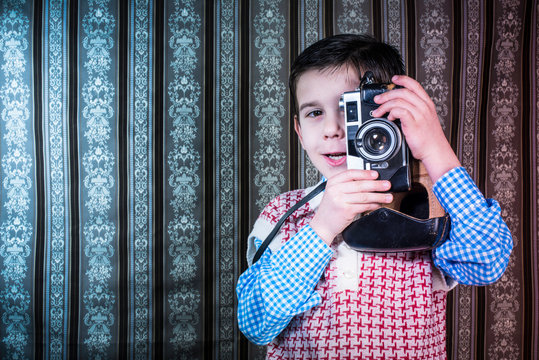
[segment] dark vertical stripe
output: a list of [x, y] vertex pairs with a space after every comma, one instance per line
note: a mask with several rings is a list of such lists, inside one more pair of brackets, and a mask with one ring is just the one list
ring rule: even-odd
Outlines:
[[129, 162], [128, 143], [129, 135], [128, 131], [129, 115], [128, 109], [129, 91], [128, 75], [129, 63], [129, 1], [118, 1], [118, 53], [117, 76], [118, 85], [117, 99], [118, 103], [117, 122], [118, 168], [118, 207], [119, 211], [118, 218], [118, 281], [118, 359], [127, 359], [129, 355], [129, 305], [129, 240], [129, 195]]
[[[536, 74], [532, 72], [521, 71], [522, 94], [521, 103], [521, 122], [517, 128], [521, 128], [521, 149], [533, 149], [534, 138], [529, 135], [535, 133], [536, 122], [527, 120], [533, 118], [535, 100], [534, 81]], [[526, 1], [524, 13], [522, 47], [522, 69], [534, 69], [535, 53], [534, 22], [536, 1]], [[522, 194], [534, 194], [533, 174], [537, 169], [533, 166], [536, 153], [529, 151], [521, 151], [522, 157]], [[523, 249], [522, 269], [523, 277], [522, 283], [526, 285], [533, 284], [534, 279], [533, 268], [534, 247], [531, 241], [522, 241], [521, 245]], [[534, 342], [539, 340], [530, 336], [522, 336], [522, 359], [534, 359]], [[533, 314], [534, 307], [533, 300], [533, 286], [523, 286], [524, 299], [523, 304], [523, 314]], [[534, 239], [532, 219], [528, 216], [522, 216], [522, 239]], [[534, 316], [524, 316], [521, 334], [534, 334]], [[533, 196], [522, 196], [522, 209], [528, 214], [533, 214], [533, 208], [536, 204], [532, 202]]]
[[383, 41], [383, 29], [384, 25], [383, 12], [383, 1], [376, 1], [371, 3], [371, 27], [373, 36], [377, 39]]
[[462, 36], [467, 36], [462, 30], [462, 16], [461, 1], [453, 1], [453, 17], [452, 15], [453, 24], [452, 45], [450, 48], [453, 55], [453, 66], [448, 66], [453, 72], [451, 77], [454, 81], [452, 83], [452, 99], [449, 100], [451, 107], [450, 113], [451, 117], [448, 121], [449, 140], [452, 147], [456, 152], [458, 145], [458, 141], [460, 118], [460, 107], [466, 105], [460, 103], [461, 82], [457, 80], [461, 78], [461, 71], [465, 71], [462, 67], [461, 55], [462, 53]]
[[164, 239], [164, 181], [165, 160], [164, 155], [164, 110], [164, 63], [165, 25], [163, 0], [156, 0], [154, 4], [154, 28], [153, 71], [154, 75], [153, 90], [154, 94], [153, 115], [154, 123], [153, 140], [153, 162], [154, 166], [153, 171], [154, 176], [153, 181], [154, 207], [153, 220], [154, 268], [153, 308], [154, 359], [164, 359], [164, 328], [165, 324], [164, 301], [165, 282], [164, 271], [164, 249], [163, 245]]
[[[532, 8], [533, 15], [530, 44], [531, 51], [530, 58], [530, 66], [531, 86], [530, 119], [529, 123], [530, 145], [529, 149], [531, 154], [530, 169], [537, 169], [538, 164], [538, 126], [539, 124], [537, 120], [539, 112], [539, 54], [538, 50], [539, 38], [538, 24], [539, 8], [536, 0]], [[537, 182], [538, 174], [537, 170], [531, 170], [529, 180], [532, 186], [529, 190], [531, 195], [530, 219], [530, 238], [535, 240], [532, 244], [533, 253], [531, 255], [533, 258], [531, 262], [532, 267], [530, 272], [532, 277], [531, 290], [532, 288], [530, 305], [531, 305], [530, 319], [533, 325], [530, 335], [530, 339], [539, 339], [539, 301], [538, 297], [539, 285], [539, 276], [538, 261], [537, 257], [539, 253], [537, 238], [538, 230], [537, 217], [538, 219], [538, 184]], [[531, 352], [536, 360], [539, 356], [539, 341], [535, 340], [532, 344]]]
[[[289, 93], [288, 82], [285, 85], [288, 93], [287, 112], [289, 129], [288, 131], [290, 140], [289, 143], [288, 155], [289, 161], [289, 185], [290, 189], [295, 189], [299, 187], [300, 183], [300, 177], [301, 167], [299, 163], [299, 153], [300, 149], [298, 139], [295, 133], [293, 115], [290, 111], [291, 99], [292, 94]], [[291, 65], [299, 53], [299, 37], [304, 35], [299, 33], [297, 29], [300, 28], [298, 21], [299, 18], [298, 1], [289, 1], [289, 24], [288, 28], [289, 32], [289, 64]]]
[[[484, 144], [479, 147], [478, 158], [479, 164], [482, 164], [476, 177], [476, 181], [481, 191], [485, 194], [488, 181], [487, 175], [489, 164], [487, 146], [489, 137], [488, 132], [489, 110], [491, 107], [489, 101], [491, 89], [491, 80], [493, 70], [491, 65], [495, 56], [494, 31], [496, 25], [495, 2], [488, 1], [484, 3], [485, 7], [485, 22], [484, 31], [485, 41], [483, 69], [483, 76], [481, 86], [483, 90], [479, 121], [478, 144]], [[474, 320], [477, 325], [474, 341], [476, 345], [475, 358], [487, 358], [487, 346], [486, 342], [488, 331], [487, 323], [489, 312], [487, 298], [487, 292], [485, 287], [478, 287], [476, 294], [475, 312], [476, 316]]]
[[68, 175], [70, 176], [70, 226], [71, 232], [69, 241], [66, 241], [66, 246], [70, 246], [71, 250], [70, 257], [71, 261], [70, 276], [70, 283], [69, 314], [65, 315], [69, 317], [69, 343], [66, 350], [68, 354], [68, 358], [73, 360], [78, 359], [79, 323], [79, 302], [80, 290], [79, 285], [80, 267], [80, 259], [79, 255], [80, 243], [79, 182], [78, 128], [78, 5], [76, 1], [70, 1], [68, 5], [68, 40], [68, 104], [69, 132], [69, 144], [70, 154], [69, 163], [70, 171]]
[[[483, 75], [481, 83], [482, 94], [482, 98], [479, 117], [478, 144], [484, 144], [478, 148], [478, 161], [482, 166], [479, 167], [475, 180], [480, 189], [484, 194], [486, 189], [488, 164], [487, 151], [488, 136], [487, 131], [488, 116], [491, 74], [491, 59], [493, 55], [493, 37], [494, 31], [490, 30], [495, 28], [495, 21], [494, 2], [486, 1], [485, 3], [484, 42]], [[475, 328], [476, 332], [473, 340], [475, 345], [475, 359], [486, 358], [485, 347], [485, 341], [487, 334], [486, 324], [487, 325], [488, 308], [486, 300], [486, 291], [484, 287], [478, 287], [476, 293], [476, 303], [471, 305], [476, 308], [472, 312], [476, 314], [476, 318], [471, 321], [478, 325]]]
[[[461, 18], [462, 14], [460, 0], [453, 2], [453, 46], [451, 47], [453, 54], [452, 60], [454, 62], [452, 79], [460, 79], [460, 68], [461, 70], [460, 62], [463, 51], [461, 37], [463, 32]], [[458, 144], [459, 126], [461, 111], [459, 111], [460, 97], [459, 95], [461, 90], [460, 81], [453, 81], [453, 92], [451, 101], [452, 109], [452, 117], [449, 121], [449, 132], [452, 136], [448, 139], [453, 149], [457, 155]], [[446, 350], [448, 359], [453, 359], [453, 343], [459, 339], [454, 336], [455, 323], [454, 325], [454, 304], [458, 299], [458, 295], [454, 290], [448, 293], [446, 301]]]
[[415, 18], [416, 20], [415, 0], [406, 0], [406, 26], [407, 32], [406, 36], [407, 58], [405, 60], [407, 75], [413, 78], [417, 77], [416, 76], [416, 42], [417, 44], [416, 35], [416, 25]]
[[[239, 72], [239, 123], [239, 137], [238, 141], [239, 149], [239, 218], [244, 220], [240, 222], [239, 236], [240, 242], [238, 247], [240, 254], [240, 272], [242, 272], [247, 268], [247, 264], [245, 255], [247, 252], [247, 239], [250, 229], [249, 221], [245, 221], [249, 216], [250, 211], [249, 186], [251, 179], [249, 168], [250, 151], [249, 150], [249, 139], [250, 135], [249, 128], [249, 108], [250, 80], [249, 76], [250, 34], [250, 25], [248, 21], [240, 21], [238, 38], [240, 51], [239, 56], [240, 71]], [[240, 337], [239, 355], [240, 359], [248, 359], [249, 351], [249, 342], [242, 333]], [[239, 9], [240, 13], [240, 19], [250, 19], [250, 4], [249, 0], [238, 0], [240, 3]]]
[[[203, 340], [212, 346], [202, 346], [202, 358], [209, 359], [214, 358], [214, 345], [215, 333], [219, 333], [219, 322], [215, 322], [215, 316], [221, 314], [215, 314], [214, 307], [214, 299], [218, 301], [219, 294], [215, 292], [213, 278], [217, 271], [214, 264], [215, 253], [214, 236], [215, 223], [214, 219], [215, 199], [220, 194], [214, 194], [215, 178], [214, 164], [219, 162], [219, 159], [215, 159], [215, 133], [214, 122], [220, 121], [214, 117], [214, 86], [204, 86], [202, 90], [202, 103], [203, 113], [201, 117], [203, 120], [202, 131], [204, 139], [202, 148], [203, 158], [202, 162], [203, 186], [202, 203], [204, 207], [202, 215], [204, 224], [202, 232], [203, 251], [201, 268], [203, 283], [202, 289], [203, 293], [203, 299], [201, 316]], [[215, 64], [214, 57], [215, 41], [214, 37], [222, 34], [214, 34], [214, 2], [208, 1], [203, 8], [204, 16], [202, 20], [204, 32], [203, 63], [201, 63], [203, 84], [215, 84], [214, 77], [214, 68]], [[215, 104], [216, 108], [221, 105]]]
[[477, 309], [471, 312], [476, 314], [476, 318], [471, 321], [478, 325], [475, 327], [476, 333], [471, 336], [475, 336], [472, 340], [475, 345], [475, 354], [471, 355], [476, 359], [484, 359], [488, 358], [485, 353], [485, 345], [486, 333], [485, 329], [486, 321], [486, 313], [489, 309], [486, 309], [486, 292], [484, 287], [480, 287], [476, 293], [476, 303], [471, 305]]
[[[477, 143], [484, 145], [479, 147], [477, 160], [480, 165], [475, 176], [475, 180], [479, 188], [484, 193], [486, 186], [486, 173], [488, 165], [487, 159], [486, 146], [488, 137], [486, 133], [487, 129], [488, 111], [489, 105], [488, 101], [490, 89], [490, 67], [492, 52], [493, 31], [489, 30], [494, 28], [494, 17], [493, 2], [486, 1], [485, 4], [485, 17], [481, 31], [484, 31], [484, 54], [482, 67], [483, 71], [480, 86], [482, 90], [478, 127], [478, 136]], [[486, 290], [482, 287], [476, 288], [476, 301], [472, 306], [472, 314], [476, 314], [471, 323], [476, 323], [474, 338], [472, 339], [475, 351], [472, 355], [476, 358], [485, 358], [485, 344], [486, 332], [485, 327], [488, 308], [486, 310]]]
[[333, 19], [334, 13], [334, 4], [333, 0], [322, 0], [324, 1], [323, 6], [323, 26], [324, 32], [323, 37], [328, 37], [333, 35], [334, 33], [334, 17]]
[[[478, 144], [487, 144], [488, 137], [486, 133], [487, 122], [488, 120], [489, 99], [491, 76], [491, 64], [493, 53], [493, 37], [494, 31], [490, 31], [495, 28], [494, 11], [494, 2], [487, 1], [484, 3], [485, 7], [485, 18], [483, 30], [484, 28], [484, 55], [482, 67], [483, 71], [481, 83], [482, 94], [481, 95], [481, 104], [479, 117], [480, 121]], [[486, 146], [479, 146], [479, 163], [484, 165], [479, 167], [479, 171], [475, 179], [479, 187], [483, 192], [485, 191], [486, 177], [486, 171], [488, 164], [486, 150]]]
[[42, 18], [42, 1], [36, 0], [33, 5], [33, 37], [32, 41], [33, 91], [34, 131], [35, 161], [35, 182], [36, 204], [35, 211], [34, 284], [34, 290], [33, 299], [34, 303], [33, 316], [35, 329], [33, 343], [34, 341], [34, 359], [43, 359], [44, 346], [43, 342], [44, 336], [44, 326], [49, 326], [43, 322], [44, 309], [43, 302], [44, 295], [43, 290], [45, 280], [44, 271], [44, 265], [45, 253], [44, 246], [46, 241], [45, 230], [46, 209], [45, 196], [45, 181], [44, 176], [46, 175], [43, 154], [43, 143], [42, 92]]
[[[460, 18], [461, 14], [460, 5], [460, 0], [453, 1], [453, 45], [451, 48], [454, 55], [452, 59], [454, 63], [452, 79], [460, 79], [460, 67], [456, 64], [460, 64], [460, 60], [462, 45], [460, 36], [461, 32], [461, 23]], [[454, 150], [457, 154], [458, 126], [460, 119], [459, 102], [460, 98], [459, 95], [461, 90], [459, 81], [453, 81], [453, 90], [452, 99], [448, 100], [452, 103], [452, 117], [449, 121], [449, 133], [454, 135], [448, 139]], [[459, 299], [455, 295], [455, 291], [450, 291], [446, 299], [446, 350], [448, 359], [453, 359], [453, 340], [457, 340], [453, 336], [454, 322], [453, 324], [454, 312], [454, 301]]]
[[455, 291], [451, 291], [447, 294], [446, 301], [446, 345], [447, 359], [453, 359], [452, 350], [454, 338], [453, 325], [453, 316], [454, 312], [453, 309], [454, 297]]

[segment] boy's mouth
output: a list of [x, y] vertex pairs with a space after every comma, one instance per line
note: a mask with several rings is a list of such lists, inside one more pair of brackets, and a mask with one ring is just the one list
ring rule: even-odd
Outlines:
[[329, 164], [333, 166], [338, 166], [342, 164], [346, 161], [346, 155], [348, 154], [341, 152], [337, 152], [339, 153], [332, 153], [324, 154], [325, 157]]

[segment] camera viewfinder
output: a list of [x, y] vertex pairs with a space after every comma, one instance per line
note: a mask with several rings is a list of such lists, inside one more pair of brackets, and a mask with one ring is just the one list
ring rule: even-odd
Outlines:
[[351, 102], [347, 102], [346, 104], [346, 108], [347, 116], [346, 115], [347, 122], [356, 122], [358, 121], [357, 102], [355, 101]]

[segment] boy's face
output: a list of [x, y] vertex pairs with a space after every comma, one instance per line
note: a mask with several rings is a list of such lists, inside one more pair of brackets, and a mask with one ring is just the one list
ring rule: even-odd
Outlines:
[[344, 66], [335, 70], [310, 70], [302, 74], [297, 81], [296, 88], [296, 95], [298, 107], [298, 114], [294, 119], [295, 130], [299, 137], [301, 143], [315, 167], [328, 179], [333, 176], [347, 169], [346, 158], [346, 132], [344, 118], [344, 112], [339, 107], [339, 99], [344, 92], [355, 90], [359, 85], [359, 75], [356, 70], [351, 67]]

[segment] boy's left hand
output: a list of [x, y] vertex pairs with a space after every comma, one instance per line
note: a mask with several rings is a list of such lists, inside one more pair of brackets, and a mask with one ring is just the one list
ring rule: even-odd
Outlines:
[[381, 117], [388, 112], [388, 120], [400, 119], [402, 131], [412, 154], [417, 159], [422, 161], [433, 182], [434, 182], [445, 173], [455, 167], [460, 166], [459, 161], [446, 138], [437, 115], [435, 105], [424, 89], [416, 80], [404, 75], [397, 75], [392, 78], [393, 83], [404, 88], [391, 90], [377, 96], [373, 99], [381, 106], [371, 114], [375, 117]]

